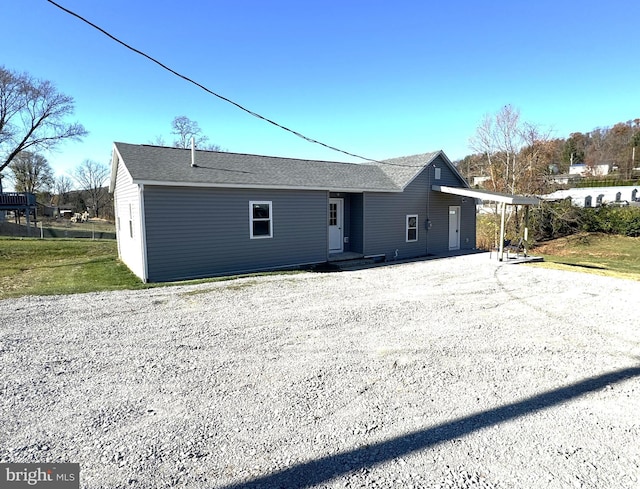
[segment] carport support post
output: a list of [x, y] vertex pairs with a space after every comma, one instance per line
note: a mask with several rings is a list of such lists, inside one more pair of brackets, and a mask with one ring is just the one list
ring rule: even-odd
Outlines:
[[503, 261], [504, 249], [505, 222], [505, 217], [506, 203], [501, 201], [501, 223], [500, 227], [499, 246], [499, 251], [498, 258], [499, 256], [499, 261]]
[[528, 253], [528, 245], [529, 223], [529, 211], [530, 207], [529, 205], [525, 205], [525, 217], [524, 238], [523, 242], [524, 254], [525, 258], [527, 257]]

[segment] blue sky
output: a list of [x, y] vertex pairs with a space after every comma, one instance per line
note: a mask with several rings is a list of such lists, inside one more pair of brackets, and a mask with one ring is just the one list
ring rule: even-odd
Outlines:
[[[621, 1], [460, 1], [435, 2], [396, 0], [259, 1], [255, 0], [109, 1], [57, 0], [60, 4], [94, 22], [112, 34], [227, 98], [312, 138], [376, 160], [443, 149], [453, 161], [471, 153], [468, 143], [485, 114], [496, 112], [508, 103], [521, 110], [522, 118], [560, 137], [640, 117], [640, 63], [638, 59], [640, 2]], [[170, 124], [175, 116], [184, 115], [197, 122], [211, 141], [230, 151], [301, 158], [360, 161], [307, 142], [255, 118], [185, 82], [43, 0], [0, 0], [3, 23], [1, 65], [54, 82], [60, 91], [76, 99], [75, 119], [91, 133], [81, 143], [69, 142], [46, 156], [58, 174], [70, 171], [86, 158], [109, 164], [113, 141], [148, 143], [161, 135], [171, 143]]]

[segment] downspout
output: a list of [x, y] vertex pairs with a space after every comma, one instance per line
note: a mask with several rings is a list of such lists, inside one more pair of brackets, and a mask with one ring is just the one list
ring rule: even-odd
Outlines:
[[141, 254], [143, 262], [142, 273], [143, 274], [142, 279], [144, 283], [148, 283], [148, 262], [147, 251], [146, 228], [146, 224], [144, 202], [144, 184], [140, 184], [139, 189], [139, 198], [140, 220], [140, 236]]

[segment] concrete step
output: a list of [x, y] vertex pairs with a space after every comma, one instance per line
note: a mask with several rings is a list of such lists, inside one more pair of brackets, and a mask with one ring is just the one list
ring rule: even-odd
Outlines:
[[384, 262], [384, 260], [377, 257], [373, 258], [363, 258], [333, 262], [331, 263], [334, 265], [340, 270], [343, 271], [355, 270], [364, 268], [368, 268]]

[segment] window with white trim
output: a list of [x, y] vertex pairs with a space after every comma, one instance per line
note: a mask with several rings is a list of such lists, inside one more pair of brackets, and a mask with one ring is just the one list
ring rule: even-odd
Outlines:
[[250, 239], [269, 238], [273, 238], [272, 211], [272, 201], [250, 201], [249, 204], [250, 228]]
[[435, 180], [440, 180], [441, 178], [441, 168], [435, 167], [435, 176], [434, 174]]
[[414, 242], [418, 240], [418, 215], [406, 215], [406, 242]]

